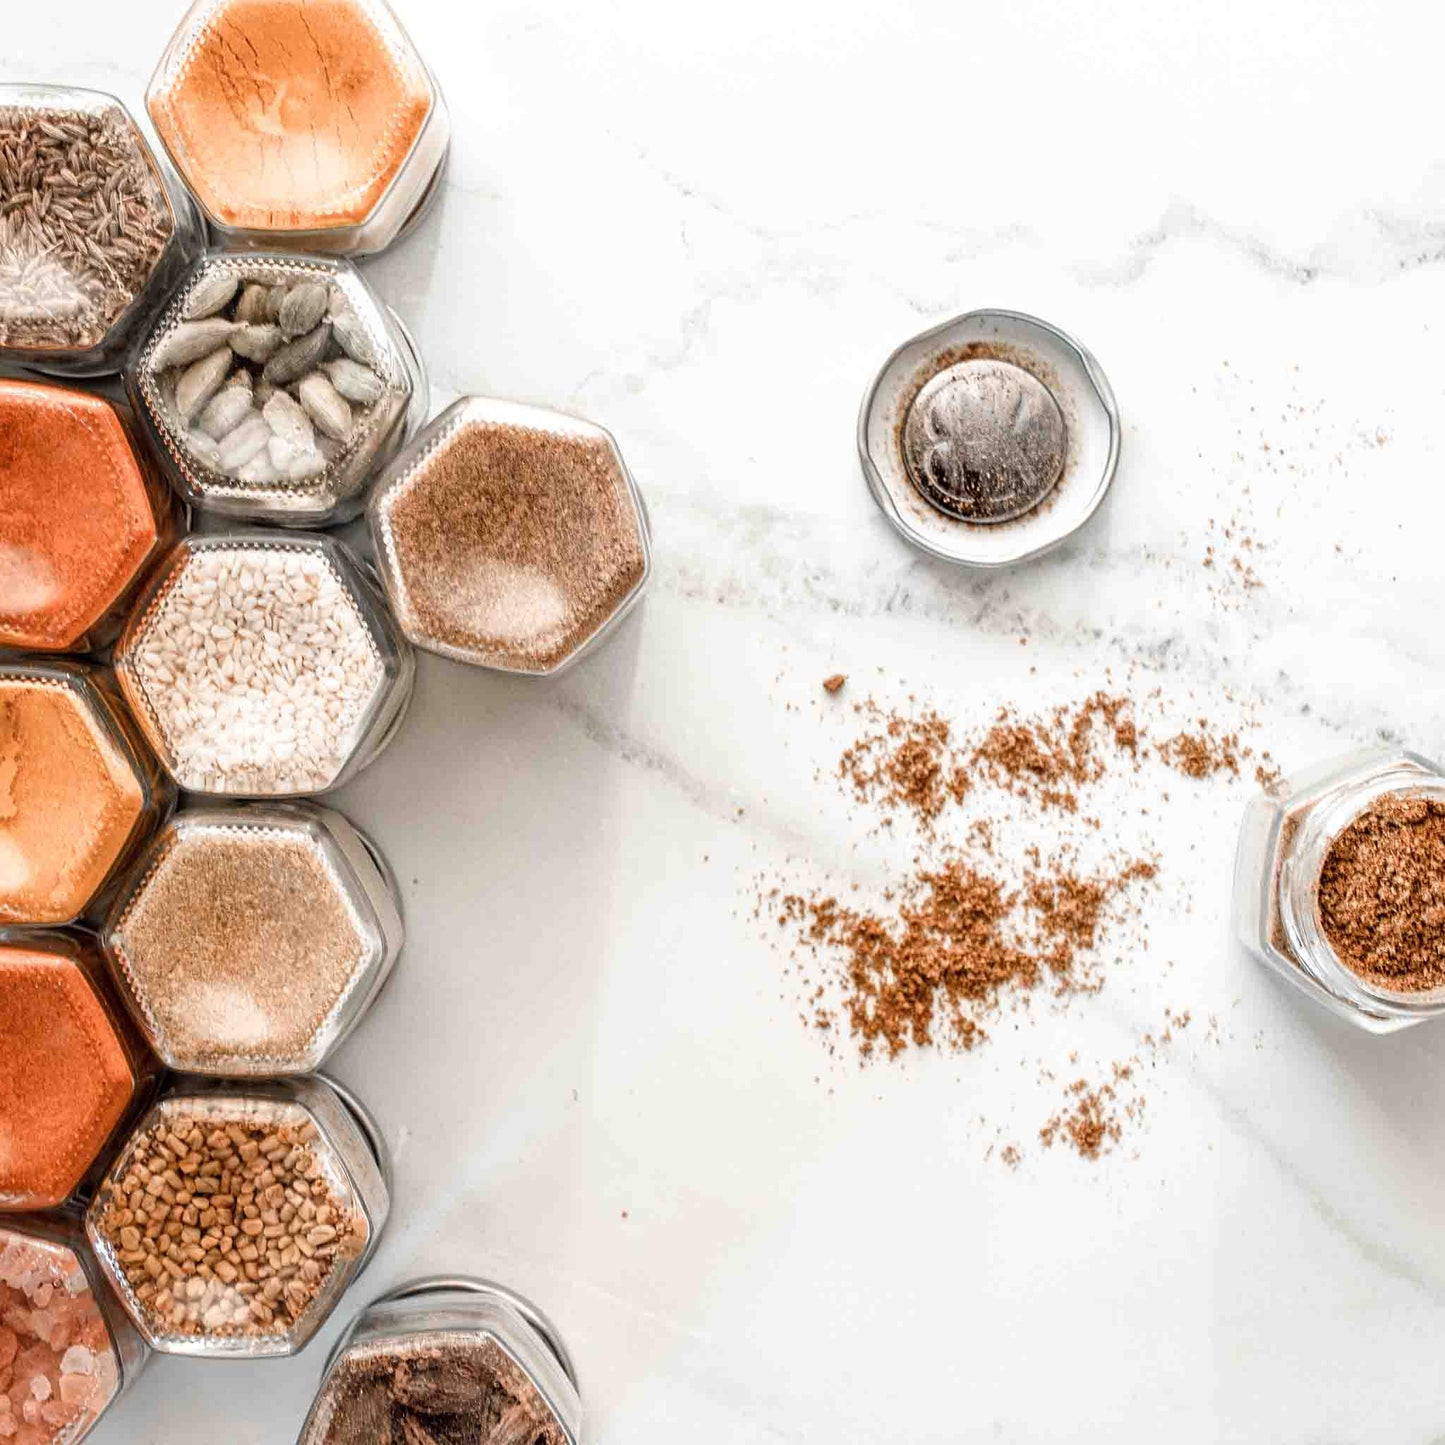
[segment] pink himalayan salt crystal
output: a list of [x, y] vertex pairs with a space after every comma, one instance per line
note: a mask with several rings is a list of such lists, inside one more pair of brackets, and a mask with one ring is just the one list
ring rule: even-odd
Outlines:
[[0, 1227], [0, 1440], [6, 1445], [71, 1445], [87, 1432], [118, 1390], [119, 1366], [105, 1322], [84, 1272], [69, 1248]]

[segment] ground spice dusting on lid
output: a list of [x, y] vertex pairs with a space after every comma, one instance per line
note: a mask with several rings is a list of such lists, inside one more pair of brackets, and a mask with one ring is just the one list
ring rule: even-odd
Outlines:
[[1445, 800], [1416, 794], [1385, 794], [1366, 807], [1330, 844], [1317, 884], [1320, 915], [1329, 944], [1343, 965], [1375, 988], [1413, 994], [1445, 986]]
[[327, 1378], [318, 1405], [303, 1435], [303, 1445], [461, 1445], [564, 1445], [568, 1437], [530, 1378], [491, 1336], [432, 1331], [348, 1350]]

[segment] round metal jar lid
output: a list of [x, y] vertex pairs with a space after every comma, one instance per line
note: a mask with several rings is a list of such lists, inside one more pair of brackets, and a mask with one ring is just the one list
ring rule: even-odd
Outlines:
[[876, 502], [895, 529], [920, 550], [959, 564], [984, 567], [1008, 565], [1048, 551], [1081, 527], [1101, 504], [1117, 468], [1121, 428], [1112, 390], [1096, 360], [1071, 337], [1047, 323], [1015, 311], [980, 310], [964, 314], [909, 340], [890, 356], [865, 397], [859, 421], [859, 448], [864, 474]]

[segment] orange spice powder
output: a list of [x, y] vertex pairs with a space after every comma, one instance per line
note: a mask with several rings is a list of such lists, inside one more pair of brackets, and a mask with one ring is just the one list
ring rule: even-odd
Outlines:
[[40, 1209], [60, 1205], [81, 1181], [134, 1099], [145, 1071], [139, 1053], [97, 982], [103, 964], [81, 945], [63, 941], [0, 944], [0, 1066], [0, 1209]]
[[91, 698], [67, 684], [20, 670], [0, 670], [0, 922], [40, 924], [68, 922], [84, 910], [132, 839], [148, 806], [140, 778], [100, 721]]
[[205, 208], [224, 225], [265, 230], [332, 229], [365, 221], [401, 168], [427, 120], [432, 102], [429, 78], [386, 14], [370, 0], [222, 0], [200, 18], [172, 72], [161, 77], [148, 98], [149, 111], [160, 134]]
[[121, 599], [169, 533], [169, 516], [164, 519], [119, 415], [105, 399], [63, 387], [4, 379], [0, 384], [0, 646], [60, 652], [82, 645], [88, 633]]

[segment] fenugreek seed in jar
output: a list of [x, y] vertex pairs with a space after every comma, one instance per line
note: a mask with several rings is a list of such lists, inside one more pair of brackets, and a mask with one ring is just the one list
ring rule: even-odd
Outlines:
[[390, 1208], [381, 1138], [359, 1105], [319, 1076], [250, 1084], [188, 1084], [156, 1105], [138, 1126], [103, 1180], [86, 1214], [86, 1231], [102, 1268], [148, 1345], [165, 1353], [219, 1357], [272, 1357], [293, 1354], [308, 1342], [370, 1258]]
[[329, 537], [257, 532], [188, 538], [173, 549], [127, 625], [114, 657], [119, 683], [163, 765], [181, 787], [191, 792], [242, 797], [278, 797], [320, 793], [338, 785], [374, 758], [398, 726], [411, 690], [415, 661], [375, 588], [347, 548]]

